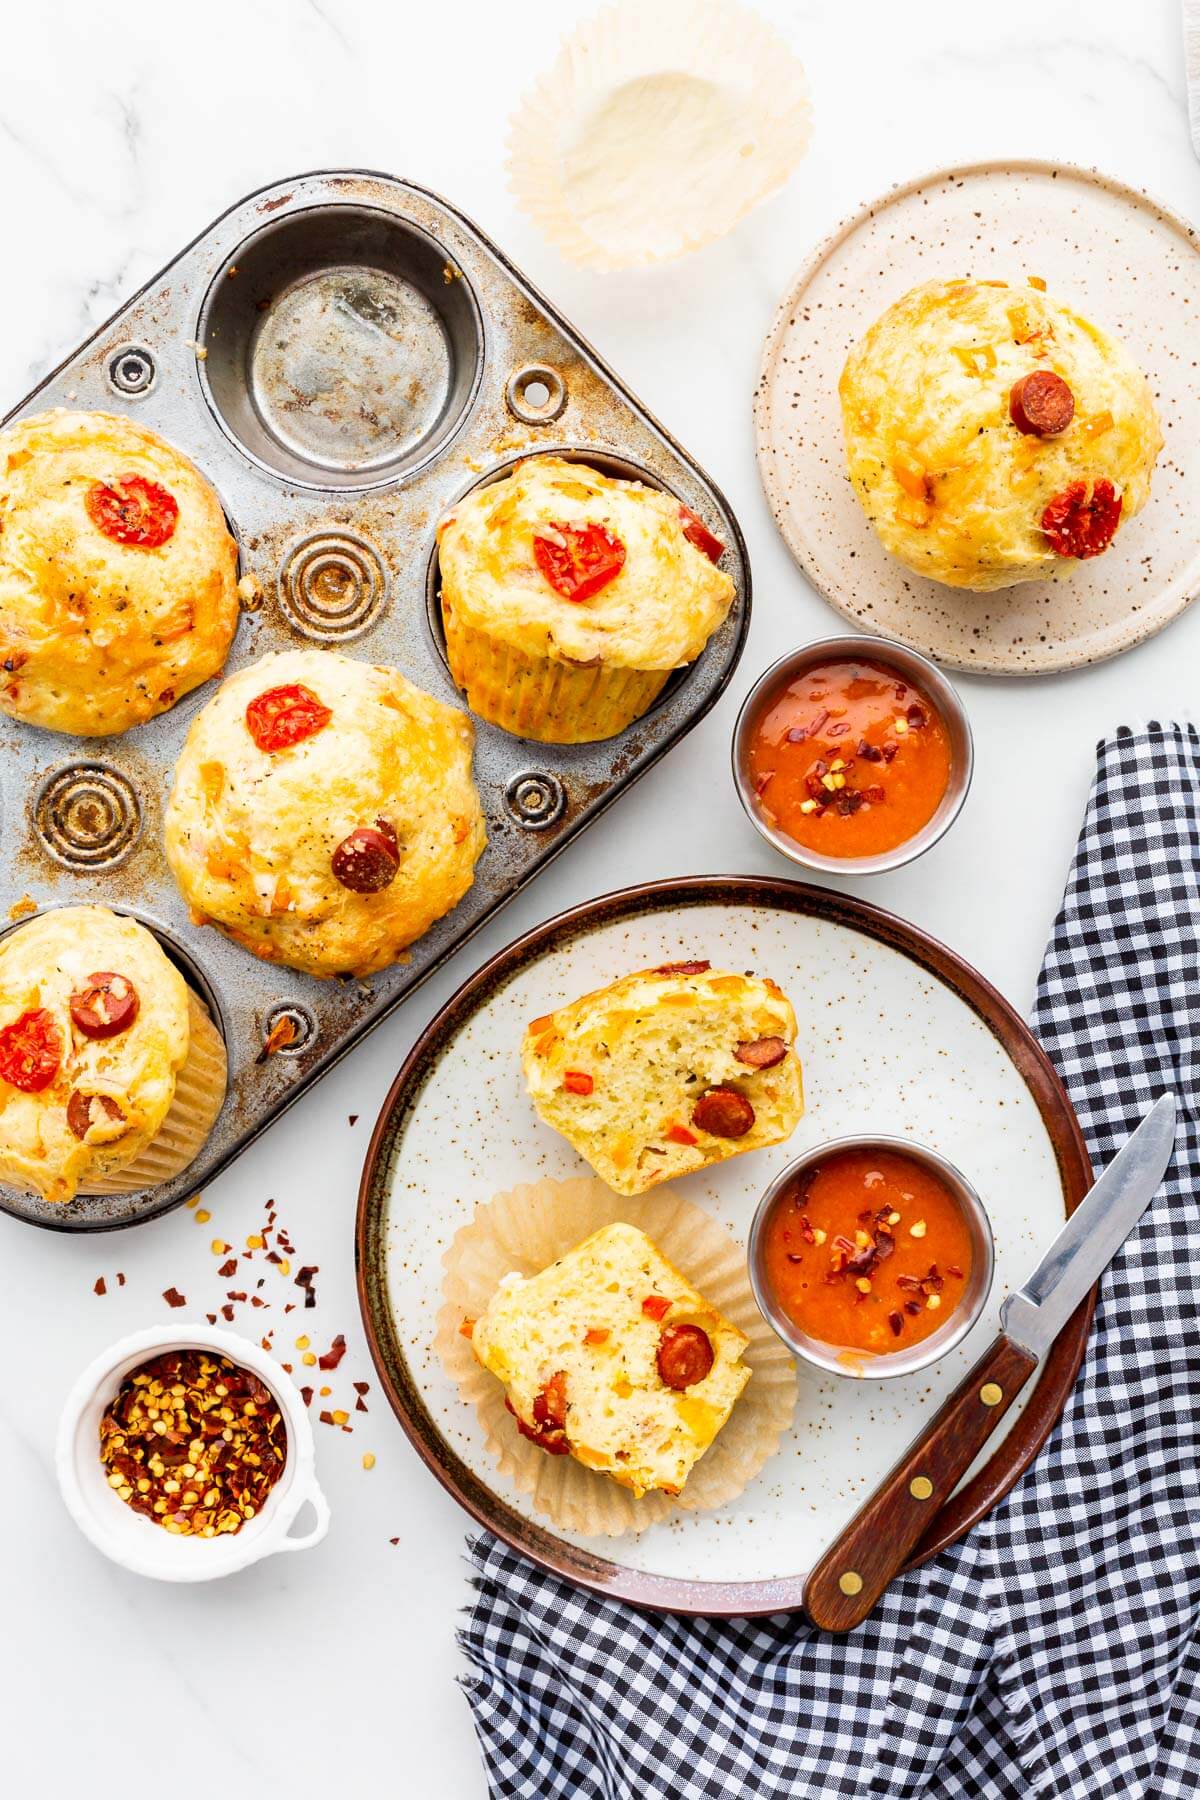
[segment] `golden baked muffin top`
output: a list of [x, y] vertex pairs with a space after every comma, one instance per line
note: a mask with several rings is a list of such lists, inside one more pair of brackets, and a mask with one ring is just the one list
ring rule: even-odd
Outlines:
[[0, 709], [27, 723], [85, 736], [110, 736], [155, 716], [217, 672], [224, 663], [238, 623], [237, 550], [215, 492], [190, 461], [155, 434], [125, 416], [57, 410], [16, 422], [0, 434]]
[[423, 693], [396, 670], [317, 650], [272, 654], [229, 678], [194, 721], [179, 761], [164, 824], [167, 857], [197, 923], [213, 923], [257, 955], [319, 976], [372, 973], [389, 965], [467, 892], [486, 837], [472, 773], [473, 728], [467, 715]]
[[723, 548], [695, 516], [667, 493], [630, 481], [610, 478], [582, 463], [546, 456], [527, 459], [501, 480], [474, 490], [440, 521], [438, 529], [443, 608], [452, 609], [458, 625], [485, 631], [531, 656], [648, 670], [670, 670], [692, 662], [727, 615], [734, 593], [732, 578], [713, 563]]
[[749, 1340], [711, 1306], [643, 1231], [619, 1221], [598, 1230], [535, 1277], [505, 1276], [483, 1315], [468, 1327], [479, 1362], [504, 1383], [521, 1432], [551, 1454], [567, 1453], [639, 1494], [654, 1490], [679, 1494], [692, 1468], [726, 1422], [752, 1371], [740, 1360]]
[[133, 1161], [158, 1132], [174, 1099], [176, 1078], [189, 1049], [189, 995], [185, 981], [147, 929], [99, 906], [72, 906], [38, 914], [0, 940], [0, 1179], [56, 1202], [68, 1202], [89, 1177], [103, 1176]]
[[850, 479], [869, 519], [887, 549], [913, 571], [950, 585], [985, 590], [1062, 574], [1105, 549], [1147, 501], [1152, 468], [1162, 441], [1148, 382], [1118, 341], [1039, 287], [963, 280], [931, 282], [911, 291], [889, 308], [850, 352], [839, 385]]
[[664, 1181], [788, 1138], [803, 1113], [802, 1073], [795, 1047], [797, 1024], [791, 1003], [772, 980], [711, 967], [704, 959], [635, 972], [532, 1022], [525, 1031], [521, 1053], [527, 1087], [540, 1118], [562, 1134], [614, 1191], [632, 1196]]

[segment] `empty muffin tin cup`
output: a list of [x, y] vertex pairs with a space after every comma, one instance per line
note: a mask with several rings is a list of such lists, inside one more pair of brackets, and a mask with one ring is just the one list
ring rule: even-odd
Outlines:
[[[932, 662], [907, 646], [891, 640], [860, 635], [840, 635], [817, 640], [779, 658], [756, 682], [741, 707], [732, 738], [732, 765], [735, 787], [744, 809], [760, 834], [792, 862], [813, 871], [851, 875], [882, 873], [898, 868], [920, 857], [943, 837], [960, 813], [969, 791], [973, 770], [973, 738], [965, 706], [951, 683]], [[749, 772], [753, 735], [771, 703], [790, 683], [821, 662], [855, 660], [878, 665], [924, 693], [940, 715], [948, 735], [951, 757], [948, 785], [936, 811], [924, 827], [893, 849], [868, 856], [829, 856], [801, 844], [766, 818], [759, 804]]]
[[[198, 1583], [232, 1574], [276, 1552], [304, 1550], [322, 1541], [330, 1525], [330, 1508], [316, 1478], [313, 1433], [302, 1397], [271, 1357], [245, 1338], [202, 1324], [181, 1323], [168, 1333], [156, 1327], [126, 1336], [101, 1353], [80, 1376], [63, 1406], [56, 1447], [56, 1472], [67, 1509], [85, 1536], [110, 1559], [133, 1573], [165, 1581]], [[110, 1487], [100, 1453], [99, 1420], [127, 1377], [147, 1361], [168, 1352], [198, 1348], [226, 1358], [259, 1377], [277, 1400], [286, 1432], [287, 1460], [261, 1511], [237, 1532], [208, 1538], [172, 1534], [135, 1510]], [[292, 1527], [305, 1504], [310, 1504], [315, 1517], [309, 1530], [292, 1535]]]
[[[990, 1221], [978, 1193], [962, 1173], [943, 1156], [928, 1147], [897, 1137], [865, 1135], [845, 1137], [819, 1144], [790, 1163], [764, 1193], [752, 1220], [747, 1249], [749, 1279], [758, 1307], [769, 1324], [800, 1360], [821, 1373], [875, 1381], [913, 1374], [937, 1362], [964, 1339], [981, 1316], [990, 1294], [994, 1272], [994, 1245]], [[939, 1328], [918, 1342], [879, 1354], [831, 1345], [804, 1332], [779, 1304], [765, 1268], [765, 1238], [768, 1225], [779, 1208], [790, 1204], [795, 1184], [808, 1172], [841, 1153], [872, 1151], [902, 1156], [922, 1166], [951, 1192], [967, 1225], [972, 1245], [971, 1269], [959, 1301]]]
[[200, 382], [226, 433], [258, 464], [295, 485], [358, 491], [407, 478], [444, 450], [471, 406], [483, 364], [483, 325], [472, 287], [439, 243], [409, 220], [367, 205], [310, 207], [281, 217], [247, 238], [216, 276], [201, 307], [198, 329]]

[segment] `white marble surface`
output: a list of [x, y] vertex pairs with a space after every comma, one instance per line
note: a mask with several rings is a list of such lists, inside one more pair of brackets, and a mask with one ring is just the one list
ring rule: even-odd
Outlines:
[[[516, 212], [506, 190], [501, 149], [509, 106], [581, 8], [569, 0], [447, 7], [345, 0], [214, 0], [206, 7], [114, 11], [84, 0], [45, 0], [5, 13], [0, 118], [5, 257], [0, 294], [0, 411], [231, 200], [298, 169], [346, 164], [393, 170], [446, 193], [505, 245], [713, 473], [740, 515], [753, 555], [757, 598], [749, 646], [732, 691], [702, 727], [210, 1191], [211, 1228], [184, 1212], [115, 1238], [71, 1242], [0, 1219], [0, 1712], [0, 1775], [9, 1794], [126, 1795], [143, 1780], [212, 1784], [226, 1797], [378, 1792], [473, 1799], [484, 1791], [466, 1705], [454, 1685], [463, 1523], [379, 1403], [349, 1439], [318, 1427], [321, 1470], [336, 1513], [322, 1548], [195, 1591], [156, 1586], [110, 1568], [78, 1535], [57, 1498], [50, 1456], [57, 1409], [78, 1368], [112, 1336], [168, 1316], [159, 1293], [173, 1281], [191, 1298], [218, 1298], [210, 1235], [240, 1242], [275, 1195], [303, 1259], [322, 1265], [316, 1336], [345, 1329], [352, 1347], [340, 1375], [370, 1377], [353, 1297], [352, 1200], [370, 1121], [414, 1032], [461, 979], [520, 928], [620, 881], [702, 871], [786, 872], [744, 819], [726, 782], [727, 739], [740, 695], [775, 654], [837, 623], [799, 577], [776, 537], [756, 481], [748, 400], [773, 302], [812, 241], [852, 206], [899, 178], [953, 159], [1028, 154], [1092, 163], [1200, 214], [1200, 169], [1189, 148], [1178, 0], [1016, 0], [1002, 9], [931, 0], [916, 9], [881, 0], [764, 0], [808, 65], [816, 103], [815, 145], [797, 177], [730, 240], [659, 272], [595, 279], [567, 268]], [[1200, 678], [1200, 609], [1155, 641], [1107, 667], [1039, 683], [964, 682], [979, 744], [976, 791], [952, 837], [912, 870], [855, 886], [946, 939], [1026, 1008], [1089, 784], [1094, 739], [1110, 724], [1187, 703]]]

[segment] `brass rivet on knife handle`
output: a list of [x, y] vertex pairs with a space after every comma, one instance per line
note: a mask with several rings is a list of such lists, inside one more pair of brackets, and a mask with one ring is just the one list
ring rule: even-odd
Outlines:
[[996, 1340], [810, 1572], [803, 1595], [804, 1609], [816, 1627], [832, 1631], [851, 1631], [867, 1617], [893, 1578], [908, 1564], [936, 1523], [940, 1504], [952, 1492], [1036, 1368], [1038, 1359], [1004, 1335]]

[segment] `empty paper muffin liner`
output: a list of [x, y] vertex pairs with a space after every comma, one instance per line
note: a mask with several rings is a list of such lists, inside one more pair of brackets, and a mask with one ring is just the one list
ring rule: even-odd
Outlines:
[[[614, 1537], [642, 1531], [678, 1510], [710, 1510], [731, 1503], [768, 1462], [793, 1416], [798, 1388], [792, 1358], [758, 1311], [747, 1279], [745, 1254], [727, 1230], [694, 1205], [667, 1189], [635, 1197], [620, 1197], [594, 1177], [523, 1185], [478, 1205], [471, 1222], [459, 1230], [444, 1257], [443, 1305], [437, 1319], [435, 1348], [465, 1402], [474, 1407], [499, 1468], [555, 1526], [588, 1535]], [[503, 1276], [513, 1271], [533, 1276], [603, 1226], [620, 1221], [642, 1229], [710, 1304], [750, 1339], [743, 1359], [753, 1372], [724, 1427], [692, 1470], [678, 1498], [652, 1491], [639, 1498], [604, 1474], [586, 1469], [571, 1456], [550, 1456], [521, 1435], [505, 1404], [506, 1388], [480, 1364], [460, 1328], [464, 1319], [481, 1315]]]
[[140, 1191], [171, 1179], [191, 1163], [206, 1142], [223, 1104], [227, 1082], [227, 1060], [224, 1040], [200, 998], [189, 989], [189, 1053], [177, 1075], [174, 1099], [157, 1134], [131, 1163], [109, 1175], [84, 1181], [83, 1191], [100, 1194]]
[[807, 148], [811, 111], [803, 70], [781, 35], [750, 9], [724, 0], [660, 0], [651, 7], [620, 0], [568, 37], [554, 63], [525, 98], [511, 125], [509, 168], [512, 191], [552, 243], [573, 263], [599, 270], [618, 270], [677, 257], [729, 232], [744, 215], [788, 178]]
[[614, 737], [643, 714], [666, 685], [670, 671], [645, 671], [622, 667], [573, 665], [558, 659], [529, 656], [483, 630], [455, 625], [452, 612], [444, 615], [448, 659], [454, 680], [464, 692], [472, 712], [514, 735], [552, 743], [587, 743]]

